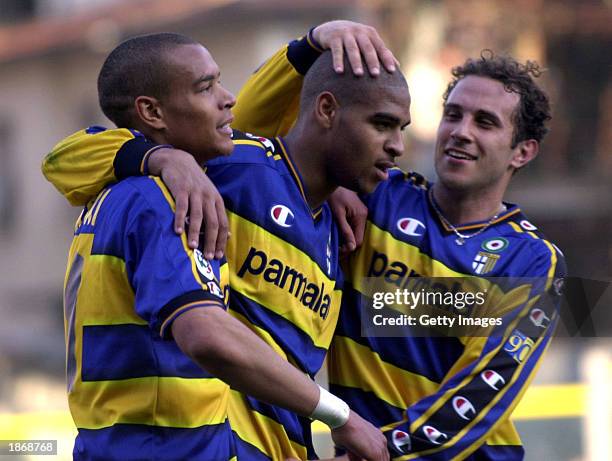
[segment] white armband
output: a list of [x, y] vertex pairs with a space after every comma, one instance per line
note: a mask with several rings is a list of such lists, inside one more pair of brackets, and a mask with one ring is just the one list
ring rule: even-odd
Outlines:
[[319, 386], [320, 392], [319, 400], [310, 417], [312, 419], [321, 421], [332, 429], [338, 428], [342, 426], [348, 421], [349, 417], [350, 409], [347, 403], [329, 392], [325, 389]]

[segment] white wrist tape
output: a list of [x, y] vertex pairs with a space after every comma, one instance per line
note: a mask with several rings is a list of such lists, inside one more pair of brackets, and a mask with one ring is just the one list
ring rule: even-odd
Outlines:
[[349, 417], [350, 409], [347, 403], [329, 392], [325, 389], [319, 386], [320, 392], [319, 400], [316, 407], [310, 416], [311, 419], [318, 420], [324, 423], [332, 429], [338, 428], [344, 425], [348, 421]]

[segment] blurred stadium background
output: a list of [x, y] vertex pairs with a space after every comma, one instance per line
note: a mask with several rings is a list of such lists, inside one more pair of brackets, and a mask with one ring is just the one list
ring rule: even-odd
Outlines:
[[[181, 32], [198, 39], [209, 48], [222, 69], [224, 84], [235, 93], [254, 69], [279, 46], [325, 20], [340, 18], [359, 20], [376, 26], [398, 57], [411, 85], [413, 125], [407, 130], [408, 149], [402, 165], [433, 177], [432, 149], [443, 93], [451, 67], [487, 48], [540, 62], [547, 69], [542, 82], [552, 96], [554, 115], [552, 129], [537, 160], [515, 178], [509, 195], [566, 254], [570, 275], [590, 280], [600, 288], [589, 300], [597, 321], [588, 333], [556, 338], [535, 381], [514, 415], [527, 449], [527, 460], [612, 460], [612, 342], [610, 335], [612, 296], [612, 139], [612, 0], [187, 0], [0, 0], [0, 273], [0, 389], [0, 439], [58, 439], [58, 459], [70, 459], [75, 430], [67, 410], [64, 379], [64, 348], [61, 292], [67, 251], [78, 210], [70, 207], [42, 177], [39, 164], [52, 145], [71, 132], [91, 124], [109, 125], [98, 109], [95, 79], [106, 53], [126, 36], [163, 30]], [[329, 441], [324, 431], [316, 432], [323, 456], [330, 453]]]

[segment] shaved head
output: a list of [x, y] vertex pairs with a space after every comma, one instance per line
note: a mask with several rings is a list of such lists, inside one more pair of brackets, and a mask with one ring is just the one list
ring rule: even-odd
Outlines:
[[325, 91], [331, 92], [341, 106], [345, 107], [355, 104], [368, 104], [386, 90], [391, 89], [395, 91], [399, 88], [407, 88], [407, 83], [401, 71], [388, 72], [383, 68], [378, 76], [372, 76], [366, 71], [362, 76], [354, 76], [345, 54], [344, 61], [345, 72], [341, 74], [336, 73], [333, 67], [331, 51], [324, 51], [310, 68], [305, 76], [300, 101], [300, 113], [312, 107], [318, 95]]

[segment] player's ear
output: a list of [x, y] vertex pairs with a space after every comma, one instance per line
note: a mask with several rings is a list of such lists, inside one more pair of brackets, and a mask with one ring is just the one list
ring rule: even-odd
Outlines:
[[146, 125], [156, 130], [160, 130], [166, 128], [166, 125], [163, 116], [163, 111], [160, 103], [156, 98], [147, 96], [138, 96], [135, 100], [134, 105], [138, 118]]
[[327, 91], [324, 91], [317, 96], [315, 107], [315, 118], [323, 128], [331, 128], [338, 113], [339, 105], [333, 94]]
[[516, 170], [524, 166], [531, 161], [536, 157], [539, 151], [539, 142], [533, 139], [530, 139], [519, 142], [515, 149], [512, 157], [511, 164]]

